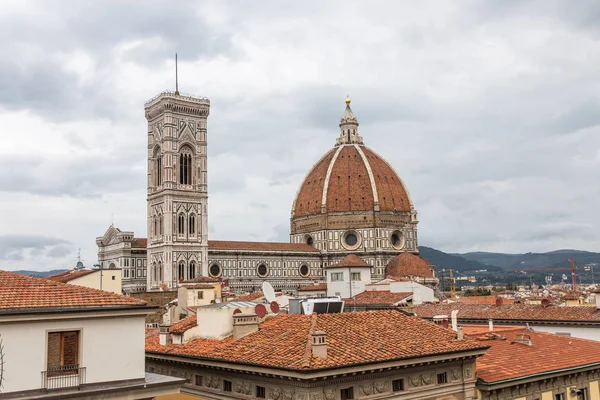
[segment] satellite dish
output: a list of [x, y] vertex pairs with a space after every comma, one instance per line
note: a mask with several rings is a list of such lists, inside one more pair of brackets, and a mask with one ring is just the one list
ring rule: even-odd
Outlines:
[[276, 300], [275, 292], [272, 286], [269, 282], [263, 282], [262, 287], [262, 289], [265, 299], [270, 303]]
[[270, 308], [273, 313], [277, 314], [279, 312], [280, 308], [279, 304], [275, 301], [272, 301], [270, 304]]
[[242, 313], [241, 309], [237, 308], [233, 311], [234, 316], [236, 314]]
[[503, 305], [503, 298], [499, 296], [497, 296], [495, 302], [496, 306], [500, 306]]
[[255, 307], [255, 314], [261, 318], [262, 318], [266, 315], [267, 311], [265, 306], [262, 304], [257, 304]]
[[221, 303], [221, 299], [217, 298], [216, 300], [215, 298], [215, 303]]

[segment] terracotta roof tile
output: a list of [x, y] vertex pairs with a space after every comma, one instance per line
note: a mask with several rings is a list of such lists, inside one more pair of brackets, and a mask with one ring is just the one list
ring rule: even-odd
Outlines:
[[[459, 303], [468, 304], [487, 304], [494, 305], [496, 304], [497, 296], [493, 295], [488, 296], [469, 296], [451, 299]], [[514, 304], [514, 299], [501, 298], [502, 304]]]
[[92, 273], [97, 272], [93, 270], [70, 270], [52, 275], [46, 277], [46, 279], [58, 282], [68, 282], [72, 280]]
[[410, 253], [403, 253], [392, 258], [386, 266], [385, 272], [386, 276], [401, 277], [412, 276], [426, 278], [434, 278], [433, 266], [428, 261], [417, 255]]
[[336, 149], [332, 149], [324, 155], [307, 175], [304, 180], [301, 186], [295, 201], [295, 205], [294, 216], [297, 217], [305, 216], [307, 214], [316, 214], [321, 213], [322, 197], [326, 174]]
[[[487, 345], [473, 340], [457, 340], [454, 332], [418, 318], [409, 316], [394, 310], [364, 312], [304, 315], [294, 314], [281, 314], [266, 320], [260, 326], [260, 330], [235, 341], [229, 337], [223, 340], [217, 340], [197, 338], [182, 345], [159, 346], [157, 334], [146, 339], [146, 351], [194, 357], [205, 357], [224, 361], [243, 363], [298, 370], [314, 369], [419, 357], [436, 354], [460, 351], [477, 350], [484, 350]], [[311, 329], [326, 332], [328, 344], [327, 357], [323, 359], [307, 354], [307, 344]]]
[[365, 291], [354, 296], [354, 298], [346, 300], [350, 303], [358, 305], [392, 305], [402, 301], [413, 295], [411, 292], [403, 292], [393, 293], [389, 291]]
[[214, 285], [206, 284], [185, 284], [187, 285], [181, 285], [187, 289], [215, 289], [215, 287]]
[[256, 242], [234, 241], [223, 241], [209, 240], [208, 243], [209, 250], [238, 250], [261, 251], [287, 251], [310, 252], [320, 252], [317, 249], [307, 244], [301, 243], [273, 242]]
[[234, 302], [235, 301], [253, 301], [260, 298], [264, 297], [264, 293], [261, 291], [257, 292], [254, 292], [247, 295], [242, 296], [235, 298]]
[[359, 257], [353, 254], [347, 256], [337, 263], [326, 267], [324, 268], [333, 268], [354, 267], [366, 267], [370, 268], [371, 266]]
[[76, 285], [59, 282], [0, 270], [0, 309], [5, 310], [17, 309], [22, 310], [29, 309], [72, 308], [110, 306], [144, 306], [146, 302], [138, 299]]
[[498, 319], [512, 321], [557, 321], [600, 322], [600, 311], [596, 310], [596, 307], [565, 306], [565, 307], [520, 304], [488, 305], [452, 303], [450, 304], [426, 304], [415, 306], [413, 309], [417, 316], [424, 318], [431, 318], [436, 315], [450, 315], [452, 310], [459, 310], [458, 317], [459, 320], [464, 319], [481, 320]]
[[[492, 383], [509, 379], [522, 378], [532, 375], [569, 368], [579, 367], [589, 364], [597, 364], [600, 359], [600, 342], [548, 333], [529, 331], [521, 327], [510, 330], [502, 330], [495, 333], [507, 339], [482, 340], [479, 342], [491, 346], [484, 356], [477, 359], [477, 378], [485, 382]], [[518, 334], [530, 335], [532, 346], [514, 342]], [[485, 339], [488, 333], [474, 336], [481, 339]]]
[[189, 316], [175, 323], [170, 326], [170, 332], [172, 333], [181, 334], [185, 332], [187, 330], [193, 327], [197, 326], [197, 315], [195, 314], [190, 316]]
[[140, 248], [146, 248], [147, 246], [147, 238], [133, 238], [132, 242], [131, 243], [131, 247]]
[[326, 291], [327, 289], [327, 283], [319, 283], [317, 284], [307, 285], [299, 287], [298, 290], [299, 292], [306, 291]]

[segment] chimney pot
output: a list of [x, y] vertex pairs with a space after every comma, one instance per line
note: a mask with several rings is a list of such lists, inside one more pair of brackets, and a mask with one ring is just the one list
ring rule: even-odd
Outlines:
[[596, 290], [594, 293], [595, 299], [596, 310], [600, 310], [600, 290]]
[[462, 340], [464, 339], [463, 326], [464, 325], [458, 325], [457, 328], [457, 338], [458, 340]]
[[524, 334], [518, 334], [515, 339], [515, 343], [519, 343], [524, 344], [530, 346], [532, 346], [532, 341], [530, 335]]
[[322, 331], [316, 331], [311, 334], [312, 340], [312, 355], [318, 357], [323, 358], [327, 358], [327, 348], [328, 348], [326, 336], [326, 332]]
[[255, 314], [239, 313], [233, 315], [233, 340], [235, 341], [240, 339], [246, 336], [259, 330], [259, 317]]
[[494, 329], [493, 319], [489, 319], [488, 321], [489, 327], [489, 331], [493, 331]]
[[171, 339], [170, 330], [170, 326], [168, 325], [160, 325], [159, 330], [159, 344], [164, 346], [165, 345], [170, 344], [172, 343]]

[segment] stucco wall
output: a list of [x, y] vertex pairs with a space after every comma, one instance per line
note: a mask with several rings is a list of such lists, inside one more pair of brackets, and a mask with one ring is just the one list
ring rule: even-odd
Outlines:
[[4, 323], [0, 324], [0, 333], [3, 341], [5, 366], [4, 371], [3, 393], [41, 388], [41, 372], [47, 370], [47, 333], [54, 331], [80, 330], [79, 365], [86, 368], [86, 382], [91, 383], [144, 378], [144, 349], [145, 328], [143, 316], [134, 316], [105, 319], [89, 319]]
[[91, 273], [69, 281], [70, 284], [78, 285], [102, 290], [112, 292], [118, 294], [122, 294], [122, 285], [121, 270], [117, 269], [111, 270], [104, 270]]
[[579, 327], [556, 325], [540, 325], [530, 324], [531, 328], [536, 331], [552, 333], [570, 333], [570, 336], [580, 338], [594, 340], [600, 340], [600, 326], [596, 327]]

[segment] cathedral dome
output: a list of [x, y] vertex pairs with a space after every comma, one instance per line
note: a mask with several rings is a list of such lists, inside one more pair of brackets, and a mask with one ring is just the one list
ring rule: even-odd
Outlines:
[[391, 259], [386, 266], [385, 271], [386, 277], [398, 277], [403, 278], [407, 277], [412, 278], [421, 278], [426, 279], [431, 278], [435, 278], [433, 267], [428, 261], [417, 255], [409, 253], [403, 253], [396, 256]]
[[350, 107], [350, 100], [346, 99], [346, 109], [340, 121], [341, 132], [334, 148], [327, 152], [313, 167], [306, 176], [297, 194], [292, 211], [292, 218], [331, 212], [378, 211], [410, 212], [413, 206], [408, 192], [399, 176], [387, 162], [374, 151], [363, 144], [362, 138], [358, 132], [358, 122]]

